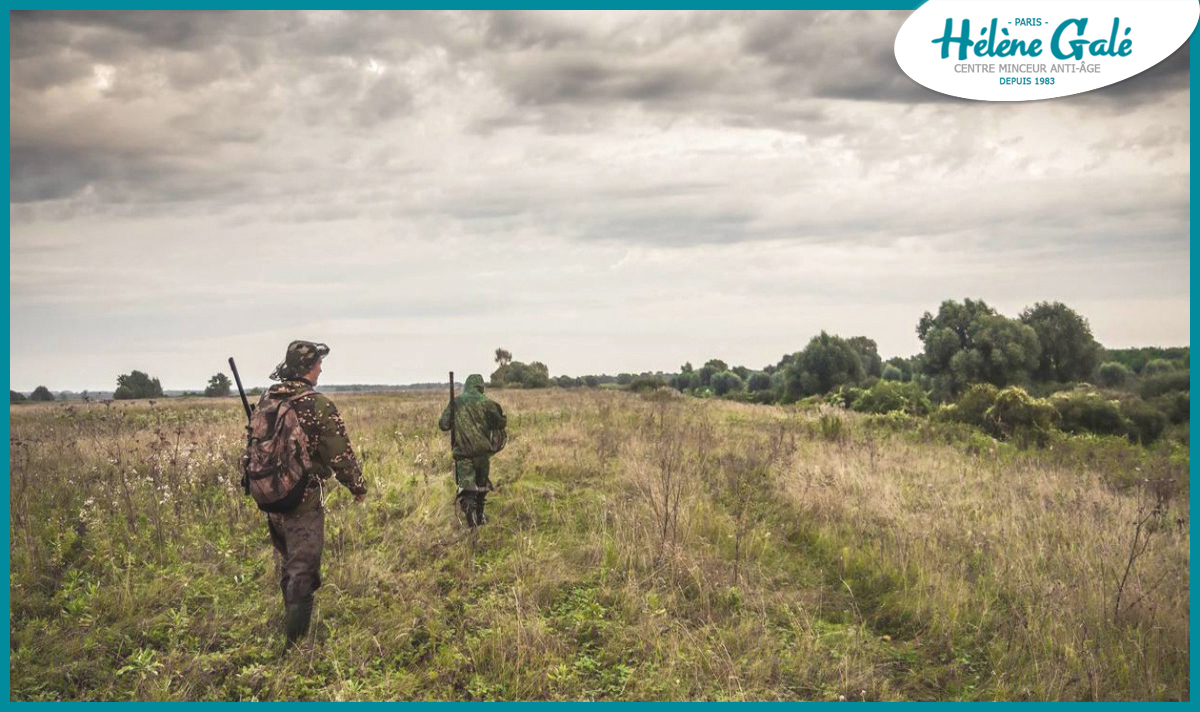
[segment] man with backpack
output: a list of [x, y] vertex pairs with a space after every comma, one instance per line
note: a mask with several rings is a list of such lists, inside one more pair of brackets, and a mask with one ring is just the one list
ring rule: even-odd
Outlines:
[[246, 489], [268, 515], [268, 530], [277, 555], [280, 584], [286, 609], [285, 630], [289, 647], [308, 632], [315, 592], [321, 586], [320, 567], [324, 535], [323, 485], [332, 475], [350, 490], [356, 502], [363, 502], [368, 489], [336, 406], [324, 395], [314, 390], [322, 370], [322, 360], [329, 352], [327, 345], [306, 341], [291, 341], [283, 360], [269, 376], [278, 382], [264, 393], [251, 417], [249, 443], [243, 459]]
[[472, 374], [465, 380], [463, 393], [450, 401], [439, 419], [439, 429], [452, 432], [452, 450], [457, 488], [457, 499], [466, 519], [468, 527], [473, 528], [485, 523], [484, 506], [487, 493], [493, 487], [489, 478], [490, 456], [500, 451], [506, 443], [506, 418], [500, 405], [484, 395], [484, 383], [481, 374]]

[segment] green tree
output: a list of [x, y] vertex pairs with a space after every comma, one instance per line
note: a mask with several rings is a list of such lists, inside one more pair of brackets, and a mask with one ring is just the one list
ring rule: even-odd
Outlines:
[[54, 395], [44, 386], [40, 385], [29, 395], [29, 400], [34, 401], [51, 401], [55, 400]]
[[636, 392], [648, 392], [656, 390], [667, 385], [658, 375], [648, 374], [643, 374], [634, 378], [629, 385], [629, 390]]
[[698, 376], [698, 387], [710, 387], [712, 377], [717, 373], [729, 370], [727, 365], [723, 360], [717, 359], [710, 359], [696, 372]]
[[743, 380], [734, 372], [726, 370], [714, 374], [711, 380], [711, 386], [714, 393], [718, 396], [722, 396], [743, 390], [744, 386]]
[[847, 343], [856, 351], [863, 365], [863, 370], [866, 377], [880, 377], [882, 370], [882, 361], [875, 341], [865, 336], [858, 336], [847, 339]]
[[512, 362], [512, 354], [508, 351], [502, 348], [497, 348], [495, 351], [495, 362], [502, 367]]
[[1125, 386], [1129, 381], [1132, 376], [1131, 372], [1126, 366], [1119, 362], [1113, 361], [1109, 361], [1100, 365], [1097, 374], [1097, 378], [1099, 385], [1110, 388], [1119, 388]]
[[813, 337], [803, 351], [797, 354], [785, 370], [785, 400], [791, 402], [808, 395], [825, 394], [840, 386], [860, 383], [866, 375], [859, 354], [845, 339], [822, 331], [818, 336]]
[[563, 389], [578, 387], [583, 384], [581, 378], [575, 378], [565, 375], [561, 375], [553, 379], [556, 385]]
[[208, 397], [222, 397], [229, 396], [231, 392], [231, 380], [223, 373], [218, 373], [211, 377], [203, 394]]
[[114, 399], [126, 399], [162, 397], [163, 393], [159, 379], [150, 377], [147, 373], [135, 370], [128, 374], [119, 375], [117, 379], [117, 387], [114, 393]]
[[1172, 372], [1176, 370], [1175, 364], [1169, 359], [1153, 359], [1146, 363], [1141, 372], [1142, 377], [1149, 377]]
[[527, 364], [517, 361], [512, 361], [501, 366], [490, 375], [492, 386], [502, 387], [547, 388], [551, 383], [547, 366], [537, 361]]
[[1039, 363], [1040, 347], [1036, 331], [1030, 326], [998, 314], [984, 302], [967, 299], [961, 304], [952, 300], [943, 302], [936, 317], [926, 311], [918, 325], [917, 332], [924, 344], [922, 369], [931, 379], [934, 394], [940, 400], [952, 399], [973, 383], [985, 382], [1000, 387], [1027, 382]]
[[1030, 379], [1039, 362], [1040, 344], [1035, 330], [1015, 320], [996, 315], [980, 317], [975, 323], [972, 337], [976, 350], [980, 355], [980, 361], [968, 376], [970, 381], [985, 381], [1002, 388], [1009, 385], [1025, 383]]
[[1039, 361], [1033, 375], [1036, 380], [1047, 382], [1072, 382], [1089, 380], [1096, 368], [1103, 350], [1094, 339], [1087, 320], [1061, 302], [1039, 302], [1023, 311], [1019, 317], [1021, 322], [1033, 328], [1037, 335], [1040, 348]]
[[694, 371], [690, 370], [690, 364], [688, 364], [689, 369], [671, 377], [670, 382], [670, 386], [680, 391], [687, 391], [697, 386], [699, 381], [698, 374]]
[[14, 403], [25, 402], [27, 399], [25, 395], [19, 392], [10, 389], [10, 403]]
[[771, 374], [764, 372], [753, 372], [747, 380], [747, 390], [754, 392], [770, 391], [771, 387]]

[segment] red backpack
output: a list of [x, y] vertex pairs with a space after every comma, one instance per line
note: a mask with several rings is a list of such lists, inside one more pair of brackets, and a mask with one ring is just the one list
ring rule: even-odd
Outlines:
[[308, 437], [301, 426], [292, 401], [311, 392], [305, 390], [287, 398], [279, 400], [264, 398], [255, 409], [250, 420], [248, 442], [242, 458], [245, 489], [262, 511], [278, 513], [292, 510], [302, 501], [313, 468], [308, 446]]

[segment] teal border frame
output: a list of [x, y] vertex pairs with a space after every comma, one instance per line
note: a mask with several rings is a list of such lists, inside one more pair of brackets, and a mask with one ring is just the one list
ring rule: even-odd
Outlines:
[[[861, 2], [826, 0], [791, 4], [778, 8], [764, 7], [760, 9], [831, 10], [895, 10], [912, 11], [924, 4], [924, 0], [862, 0]], [[1190, 125], [1192, 138], [1190, 142], [1189, 205], [1194, 204], [1194, 178], [1197, 167], [1197, 153], [1195, 141], [1196, 118], [1200, 107], [1200, 99], [1195, 92], [1194, 81], [1200, 67], [1200, 60], [1193, 51], [1190, 55]], [[35, 2], [26, 7], [6, 9], [2, 20], [5, 36], [9, 38], [11, 53], [10, 12], [14, 9], [95, 9], [91, 4], [70, 2], [42, 7], [43, 2]], [[11, 367], [11, 210], [10, 203], [10, 227], [6, 235], [6, 250], [4, 260], [10, 272], [10, 311], [6, 316], [6, 338], [9, 348], [5, 356], [5, 365]], [[10, 472], [11, 455], [10, 420], [5, 420], [2, 430], [10, 451], [3, 470], [3, 488], [7, 498], [11, 503]], [[7, 624], [1, 633], [7, 656], [10, 650], [11, 612], [10, 591], [7, 587], [0, 594], [6, 613]], [[0, 553], [6, 570], [10, 570], [10, 549], [11, 543], [10, 510], [5, 509], [2, 516], [5, 525], [4, 534], [7, 546]], [[706, 4], [686, 4], [679, 6], [666, 5], [655, 9], [704, 9]], [[1190, 321], [1190, 335], [1195, 333], [1196, 318], [1189, 287]], [[6, 698], [11, 700], [11, 676], [2, 682]], [[1190, 664], [1190, 678], [1195, 680], [1196, 664], [1193, 658]], [[607, 6], [603, 9], [636, 9], [616, 2], [616, 7]], [[1197, 233], [1193, 223], [1189, 228], [1189, 244]], [[1196, 631], [1192, 629], [1190, 637], [1193, 650], [1197, 640]], [[1195, 255], [1189, 251], [1189, 269], [1195, 265]], [[11, 114], [5, 117], [6, 130], [10, 130]], [[1194, 400], [1191, 405], [1191, 418], [1195, 418], [1196, 408]], [[1196, 468], [1194, 462], [1191, 467], [1191, 477], [1195, 480]], [[7, 90], [10, 76], [6, 70], [4, 81]], [[10, 157], [10, 148], [5, 148], [6, 163]], [[122, 10], [136, 9], [129, 7], [104, 8]], [[1192, 560], [1192, 580], [1194, 581], [1195, 564]], [[5, 66], [9, 70], [10, 60], [6, 55]], [[1194, 528], [1190, 534], [1192, 544], [1195, 539]], [[186, 6], [166, 9], [194, 9]], [[285, 9], [281, 8], [261, 7], [255, 9]], [[719, 9], [721, 6], [708, 6], [708, 9]], [[1195, 366], [1195, 358], [1193, 354], [1191, 366]], [[486, 9], [466, 7], [460, 9]], [[8, 379], [11, 387], [11, 370]], [[583, 7], [578, 9], [602, 9]], [[1189, 589], [1189, 604], [1192, 595]], [[466, 703], [448, 703], [452, 705]]]

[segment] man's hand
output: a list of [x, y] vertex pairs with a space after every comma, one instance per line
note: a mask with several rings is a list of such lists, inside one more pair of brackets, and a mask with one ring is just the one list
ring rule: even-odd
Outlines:
[[354, 503], [363, 503], [367, 497], [366, 493], [363, 493], [354, 495]]

